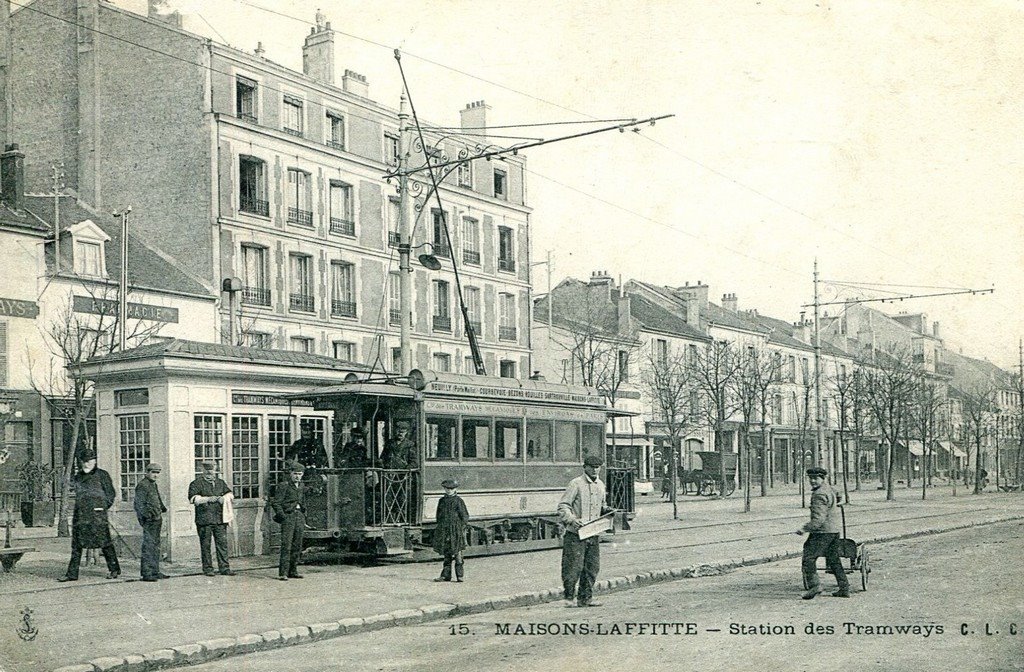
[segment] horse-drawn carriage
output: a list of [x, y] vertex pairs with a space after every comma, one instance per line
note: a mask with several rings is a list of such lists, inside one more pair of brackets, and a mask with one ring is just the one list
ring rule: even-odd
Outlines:
[[[701, 458], [701, 468], [683, 472], [680, 477], [682, 493], [709, 496], [721, 494], [725, 496], [731, 495], [736, 489], [735, 474], [738, 456], [734, 453], [727, 453], [723, 454], [715, 451], [698, 451], [694, 453]], [[725, 491], [721, 493], [723, 470], [725, 474]]]

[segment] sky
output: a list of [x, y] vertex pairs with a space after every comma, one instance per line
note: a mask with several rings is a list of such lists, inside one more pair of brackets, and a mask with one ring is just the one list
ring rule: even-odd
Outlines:
[[[887, 312], [923, 312], [939, 323], [947, 348], [1014, 367], [1024, 327], [1024, 69], [1024, 4], [1011, 0], [688, 1], [438, 0], [399, 2], [392, 0], [167, 0], [184, 14], [185, 28], [250, 52], [260, 40], [269, 59], [301, 71], [301, 46], [319, 8], [337, 33], [336, 68], [366, 75], [372, 99], [397, 108], [402, 82], [391, 50], [400, 48], [413, 100], [422, 119], [441, 125], [459, 125], [458, 110], [471, 101], [487, 101], [491, 124], [528, 124], [675, 115], [637, 133], [609, 132], [526, 151], [534, 261], [552, 251], [552, 281], [606, 271], [614, 277], [671, 285], [705, 282], [715, 303], [726, 293], [737, 293], [739, 306], [793, 322], [813, 299], [813, 265], [817, 258], [822, 301], [947, 292], [948, 288], [995, 289], [993, 294], [934, 297], [872, 305]], [[508, 132], [551, 139], [581, 127], [556, 125]], [[547, 291], [547, 268], [534, 266], [534, 291]], [[142, 0], [115, 0], [116, 4], [145, 12]]]

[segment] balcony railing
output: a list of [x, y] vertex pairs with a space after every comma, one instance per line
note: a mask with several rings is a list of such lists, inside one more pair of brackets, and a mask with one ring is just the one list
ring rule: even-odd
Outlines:
[[463, 250], [463, 262], [467, 264], [480, 265], [481, 255], [479, 251], [467, 250]]
[[303, 133], [302, 129], [289, 127], [284, 127], [283, 130], [287, 133], [294, 136], [299, 137], [303, 137]]
[[289, 305], [290, 310], [306, 312], [315, 312], [315, 301], [314, 296], [309, 295], [292, 293], [290, 294]]
[[243, 287], [241, 299], [243, 304], [263, 306], [271, 306], [271, 290], [259, 287]]
[[433, 244], [433, 255], [436, 257], [451, 258], [451, 252], [447, 245], [444, 241], [435, 241]]
[[393, 325], [401, 325], [401, 310], [389, 309], [389, 323]]
[[508, 341], [515, 341], [517, 338], [517, 328], [513, 326], [499, 326], [499, 340]]
[[342, 141], [330, 139], [325, 143], [330, 147], [341, 150], [345, 150], [345, 143]]
[[303, 210], [296, 208], [288, 207], [287, 222], [298, 224], [304, 226], [312, 227], [313, 223], [313, 215], [311, 211]]
[[355, 236], [355, 225], [353, 221], [331, 217], [330, 222], [329, 229], [331, 233], [349, 236]]
[[502, 271], [515, 272], [515, 261], [512, 259], [506, 259], [498, 258], [498, 269]]
[[350, 301], [331, 300], [331, 312], [332, 316], [355, 317], [357, 313], [357, 307], [355, 302]]
[[240, 210], [246, 212], [263, 216], [269, 216], [269, 203], [268, 201], [242, 195], [240, 198]]
[[433, 329], [439, 331], [445, 331], [450, 332], [452, 328], [451, 320], [450, 316], [434, 315], [433, 318]]
[[258, 123], [258, 119], [254, 114], [247, 112], [241, 112], [236, 116], [240, 119], [253, 123]]
[[388, 246], [394, 248], [398, 248], [400, 241], [400, 234], [395, 231], [388, 231]]

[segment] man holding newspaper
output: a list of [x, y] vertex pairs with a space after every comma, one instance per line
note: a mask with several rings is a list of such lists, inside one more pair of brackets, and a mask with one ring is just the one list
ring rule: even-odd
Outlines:
[[603, 460], [597, 455], [588, 455], [584, 461], [584, 474], [571, 480], [558, 505], [558, 513], [566, 528], [563, 540], [563, 551], [561, 568], [565, 599], [572, 605], [574, 598], [578, 607], [592, 607], [601, 605], [592, 601], [592, 594], [600, 564], [599, 533], [611, 528], [611, 509], [605, 506], [606, 491], [604, 483], [598, 478], [598, 470]]

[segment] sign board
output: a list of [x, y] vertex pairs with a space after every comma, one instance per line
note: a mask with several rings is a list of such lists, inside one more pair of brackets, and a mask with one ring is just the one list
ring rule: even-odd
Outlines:
[[[168, 323], [178, 323], [178, 308], [129, 302], [127, 306], [127, 317], [133, 319], [153, 321]], [[117, 301], [113, 300], [75, 295], [73, 299], [73, 308], [74, 312], [102, 315], [116, 315], [118, 308]]]
[[234, 405], [261, 406], [281, 406], [304, 407], [312, 407], [314, 403], [310, 400], [300, 400], [296, 399], [290, 400], [282, 398], [278, 393], [268, 393], [252, 392], [232, 391], [231, 400]]
[[604, 400], [602, 396], [549, 390], [481, 385], [434, 381], [426, 383], [425, 392], [448, 395], [465, 396], [524, 401], [536, 401], [604, 406]]
[[37, 303], [32, 301], [22, 300], [0, 297], [0, 316], [15, 317], [33, 319], [37, 317], [39, 313], [39, 307]]

